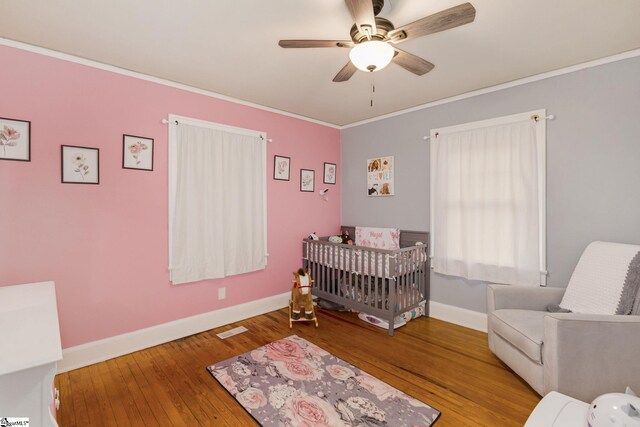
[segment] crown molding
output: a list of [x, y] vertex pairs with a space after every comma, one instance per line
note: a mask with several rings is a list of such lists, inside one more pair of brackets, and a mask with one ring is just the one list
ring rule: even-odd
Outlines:
[[301, 120], [340, 130], [346, 129], [378, 121], [416, 111], [489, 93], [534, 82], [606, 64], [640, 56], [640, 49], [633, 50], [536, 75], [446, 98], [383, 115], [355, 122], [341, 126], [300, 115], [250, 102], [184, 84], [179, 83], [88, 59], [33, 45], [0, 37], [0, 45], [11, 47], [111, 72], [202, 95]]
[[15, 48], [74, 63], [142, 80], [210, 97], [257, 109], [317, 124], [336, 129], [340, 129], [340, 126], [300, 115], [254, 103], [191, 86], [134, 71], [118, 67], [92, 60], [33, 45], [0, 37], [0, 45]]
[[366, 124], [409, 113], [477, 96], [546, 79], [610, 63], [640, 56], [640, 49], [633, 50], [567, 67], [539, 74], [497, 85], [473, 91], [427, 103], [406, 109], [341, 126], [341, 130]]

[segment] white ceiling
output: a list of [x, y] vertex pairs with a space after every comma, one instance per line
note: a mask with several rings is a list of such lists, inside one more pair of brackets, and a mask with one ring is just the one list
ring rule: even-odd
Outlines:
[[[1, 0], [0, 5], [0, 37], [43, 47], [173, 81], [336, 125], [348, 124], [482, 88], [640, 48], [640, 0], [470, 0], [477, 11], [475, 22], [453, 29], [402, 43], [398, 46], [435, 64], [435, 69], [420, 78], [394, 64], [372, 75], [359, 71], [347, 82], [335, 83], [331, 79], [348, 61], [348, 48], [284, 49], [278, 46], [278, 39], [348, 39], [352, 21], [344, 0], [108, 0]], [[392, 7], [381, 14], [397, 27], [465, 1], [461, 0], [386, 0]], [[370, 107], [372, 79], [376, 87], [374, 106]]]

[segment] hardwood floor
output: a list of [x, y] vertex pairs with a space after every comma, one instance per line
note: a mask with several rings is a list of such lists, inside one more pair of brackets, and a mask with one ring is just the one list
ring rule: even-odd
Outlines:
[[[486, 334], [430, 318], [419, 318], [398, 329], [394, 337], [389, 337], [386, 331], [360, 321], [355, 314], [318, 310], [319, 328], [307, 322], [296, 323], [289, 330], [287, 310], [283, 309], [87, 367], [58, 375], [55, 382], [62, 396], [58, 419], [61, 426], [254, 426], [255, 422], [206, 370], [207, 366], [295, 333], [412, 396], [443, 412], [436, 426], [521, 426], [541, 398], [494, 356], [488, 350]], [[224, 340], [219, 339], [215, 334], [240, 325], [247, 327], [249, 331]]]

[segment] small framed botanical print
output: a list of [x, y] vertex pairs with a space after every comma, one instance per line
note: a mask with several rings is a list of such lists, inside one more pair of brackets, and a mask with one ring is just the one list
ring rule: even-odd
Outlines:
[[30, 122], [28, 121], [4, 118], [0, 118], [0, 159], [3, 160], [30, 161]]
[[95, 148], [61, 145], [62, 183], [93, 184], [99, 184], [99, 149]]
[[336, 184], [336, 164], [324, 162], [324, 174], [323, 183], [328, 184]]
[[154, 144], [154, 140], [155, 139], [125, 134], [123, 137], [123, 162], [122, 167], [126, 169], [133, 169], [151, 171], [153, 170]]
[[313, 170], [301, 169], [300, 174], [300, 191], [305, 192], [314, 192], [314, 179], [315, 171]]
[[273, 180], [279, 180], [290, 181], [290, 157], [275, 155], [274, 158], [274, 173]]

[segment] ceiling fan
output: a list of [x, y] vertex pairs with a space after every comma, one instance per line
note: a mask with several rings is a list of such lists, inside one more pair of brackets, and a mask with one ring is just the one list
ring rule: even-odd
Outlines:
[[351, 48], [350, 55], [350, 60], [338, 73], [332, 81], [337, 82], [347, 81], [359, 69], [370, 72], [378, 71], [392, 62], [415, 74], [421, 76], [435, 68], [433, 64], [417, 56], [397, 48], [396, 44], [408, 40], [460, 26], [474, 21], [476, 10], [470, 3], [461, 4], [423, 18], [396, 29], [390, 21], [378, 16], [384, 5], [384, 0], [344, 0], [355, 22], [350, 31], [351, 40], [280, 40], [279, 45], [284, 48], [309, 48], [334, 47]]

